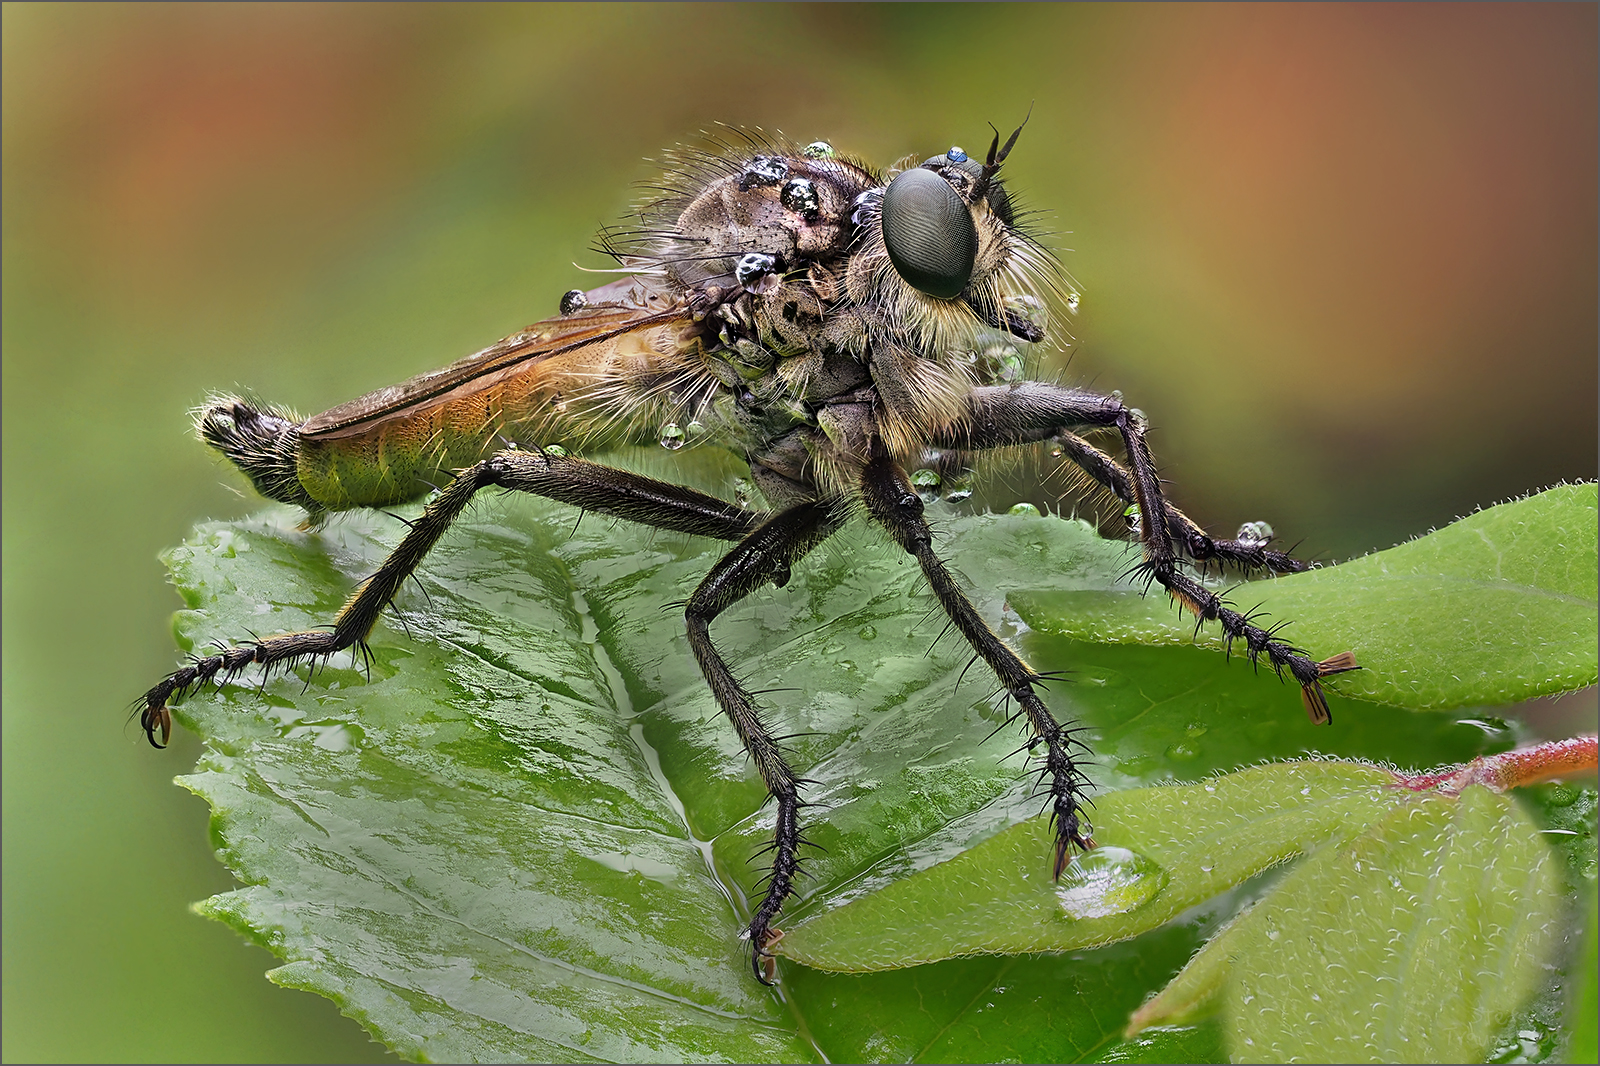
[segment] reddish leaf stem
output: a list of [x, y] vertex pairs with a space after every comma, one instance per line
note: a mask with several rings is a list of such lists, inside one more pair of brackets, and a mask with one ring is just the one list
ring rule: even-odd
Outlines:
[[1481, 756], [1463, 765], [1418, 775], [1396, 774], [1396, 781], [1402, 787], [1416, 791], [1435, 789], [1456, 794], [1468, 785], [1480, 784], [1499, 792], [1553, 778], [1595, 772], [1597, 767], [1597, 736], [1586, 735], [1489, 756]]

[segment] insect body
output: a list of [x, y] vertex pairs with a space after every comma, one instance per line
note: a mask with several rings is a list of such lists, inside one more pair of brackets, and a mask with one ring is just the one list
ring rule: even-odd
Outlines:
[[[270, 668], [364, 646], [377, 617], [479, 490], [522, 490], [654, 527], [724, 539], [734, 544], [689, 597], [685, 611], [690, 645], [716, 700], [731, 721], [777, 806], [772, 874], [749, 925], [756, 977], [767, 980], [772, 921], [794, 888], [802, 786], [759, 710], [713, 642], [709, 627], [721, 612], [766, 584], [785, 585], [792, 566], [861, 509], [916, 560], [950, 620], [1019, 707], [1045, 770], [1058, 876], [1073, 850], [1094, 846], [1084, 812], [1083, 746], [1035, 693], [1041, 678], [987, 628], [936, 553], [908, 468], [961, 465], [976, 451], [1048, 441], [1141, 516], [1142, 574], [1259, 659], [1299, 681], [1312, 719], [1329, 719], [1319, 679], [1355, 667], [1348, 654], [1318, 662], [1259, 628], [1188, 574], [1185, 559], [1282, 573], [1307, 567], [1253, 535], [1215, 540], [1164, 500], [1139, 413], [1112, 396], [1018, 379], [975, 356], [989, 337], [1041, 342], [1051, 333], [1047, 298], [1058, 285], [1054, 259], [1020, 228], [998, 171], [1018, 136], [1001, 145], [997, 134], [981, 164], [955, 147], [889, 179], [818, 142], [805, 147], [759, 139], [671, 156], [663, 196], [641, 210], [641, 229], [605, 238], [628, 276], [601, 288], [564, 295], [559, 313], [450, 366], [344, 404], [310, 419], [229, 396], [214, 399], [198, 415], [198, 431], [271, 498], [301, 505], [314, 525], [329, 512], [407, 502], [440, 487], [396, 549], [350, 598], [329, 629], [255, 639], [191, 661], [145, 694], [142, 722], [153, 744], [167, 741], [171, 697], [258, 663]], [[568, 451], [652, 438], [673, 446], [690, 430], [716, 436], [742, 455], [771, 510], [754, 511], [701, 493], [575, 458]], [[1128, 458], [1123, 466], [1079, 435], [1093, 430], [1117, 433]]]

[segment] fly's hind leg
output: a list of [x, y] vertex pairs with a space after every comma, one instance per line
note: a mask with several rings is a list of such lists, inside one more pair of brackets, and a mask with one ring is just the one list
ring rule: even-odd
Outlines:
[[[1305, 569], [1305, 565], [1280, 552], [1267, 552], [1259, 545], [1214, 540], [1165, 500], [1147, 441], [1142, 417], [1118, 398], [1034, 382], [1010, 386], [973, 389], [968, 419], [935, 445], [979, 449], [1056, 439], [1089, 474], [1138, 507], [1141, 517], [1139, 533], [1145, 557], [1139, 569], [1203, 621], [1218, 621], [1229, 646], [1241, 641], [1253, 663], [1264, 659], [1280, 675], [1286, 670], [1300, 683], [1307, 716], [1320, 725], [1332, 720], [1319, 679], [1358, 668], [1349, 652], [1320, 661], [1275, 636], [1276, 629], [1262, 629], [1180, 568], [1180, 546], [1198, 559], [1213, 558], [1247, 567], [1258, 565], [1274, 571]], [[1128, 459], [1127, 470], [1071, 432], [1088, 428], [1116, 429], [1121, 435]]]
[[379, 569], [359, 586], [327, 629], [284, 634], [229, 647], [214, 655], [199, 657], [167, 677], [144, 695], [141, 723], [152, 746], [164, 747], [172, 731], [168, 700], [219, 678], [226, 681], [255, 663], [270, 668], [322, 657], [363, 644], [382, 611], [479, 490], [491, 487], [528, 492], [597, 512], [660, 528], [738, 542], [769, 517], [688, 489], [565, 456], [532, 450], [503, 451], [466, 469], [434, 498]]
[[1075, 736], [1076, 730], [1058, 723], [1034, 689], [1043, 679], [988, 628], [933, 550], [931, 529], [923, 517], [923, 504], [904, 472], [888, 455], [878, 454], [865, 466], [862, 479], [863, 497], [869, 512], [918, 563], [948, 617], [981, 658], [989, 665], [1028, 720], [1034, 738], [1046, 745], [1045, 772], [1049, 779], [1050, 810], [1056, 834], [1053, 876], [1059, 877], [1073, 849], [1088, 850], [1094, 846], [1082, 807], [1089, 784], [1078, 759], [1089, 751]]
[[790, 893], [798, 870], [800, 781], [785, 759], [779, 746], [764, 724], [749, 694], [710, 640], [709, 625], [722, 612], [769, 582], [780, 588], [788, 582], [792, 565], [835, 531], [842, 522], [836, 507], [826, 502], [810, 501], [786, 509], [750, 534], [716, 564], [689, 599], [686, 610], [688, 639], [697, 661], [721, 709], [728, 716], [775, 803], [776, 813], [772, 864], [763, 901], [754, 909], [749, 927], [754, 975], [765, 984], [771, 981], [765, 970], [772, 922]]

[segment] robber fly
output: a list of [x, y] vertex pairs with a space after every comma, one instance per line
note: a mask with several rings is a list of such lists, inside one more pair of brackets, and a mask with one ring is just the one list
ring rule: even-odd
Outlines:
[[[1311, 719], [1330, 719], [1319, 679], [1355, 667], [1348, 654], [1317, 662], [1234, 610], [1188, 573], [1184, 561], [1282, 573], [1308, 568], [1255, 534], [1215, 540], [1164, 499], [1140, 414], [1115, 396], [986, 374], [972, 354], [982, 338], [1002, 334], [1032, 344], [1051, 336], [1051, 297], [1063, 288], [1054, 258], [1021, 225], [999, 172], [1021, 129], [1002, 144], [996, 133], [982, 162], [955, 148], [887, 176], [819, 141], [803, 147], [753, 134], [669, 154], [660, 195], [639, 211], [640, 228], [602, 237], [626, 274], [616, 282], [561, 297], [558, 313], [453, 364], [307, 418], [236, 397], [216, 397], [197, 414], [198, 435], [238, 466], [264, 496], [303, 507], [312, 526], [331, 512], [396, 504], [433, 494], [396, 549], [357, 589], [327, 629], [254, 639], [190, 661], [145, 694], [141, 722], [153, 745], [170, 738], [169, 699], [209, 682], [229, 680], [251, 664], [283, 667], [350, 649], [360, 655], [382, 610], [480, 490], [526, 491], [593, 512], [733, 543], [686, 601], [687, 638], [705, 678], [777, 805], [771, 876], [748, 925], [756, 977], [769, 980], [772, 925], [797, 876], [802, 784], [749, 693], [712, 642], [711, 624], [725, 610], [765, 585], [785, 586], [793, 566], [861, 509], [916, 560], [944, 611], [1019, 708], [1043, 768], [1055, 833], [1054, 875], [1093, 840], [1085, 812], [1084, 746], [1072, 728], [1057, 721], [1035, 690], [1043, 679], [987, 627], [939, 557], [908, 469], [965, 464], [974, 452], [1047, 441], [1130, 508], [1143, 550], [1138, 570], [1202, 620], [1219, 623], [1228, 641], [1300, 683]], [[585, 450], [647, 439], [696, 422], [743, 456], [770, 510], [751, 510], [699, 492], [582, 460], [554, 441]], [[1115, 432], [1127, 457], [1124, 465], [1079, 434]]]

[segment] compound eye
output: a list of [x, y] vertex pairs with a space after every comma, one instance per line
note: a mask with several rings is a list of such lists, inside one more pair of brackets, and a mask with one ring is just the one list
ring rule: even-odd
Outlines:
[[977, 232], [967, 206], [949, 183], [928, 169], [912, 169], [897, 175], [884, 193], [882, 212], [882, 233], [891, 262], [905, 281], [928, 295], [941, 299], [952, 299], [964, 291], [973, 270], [977, 249]]

